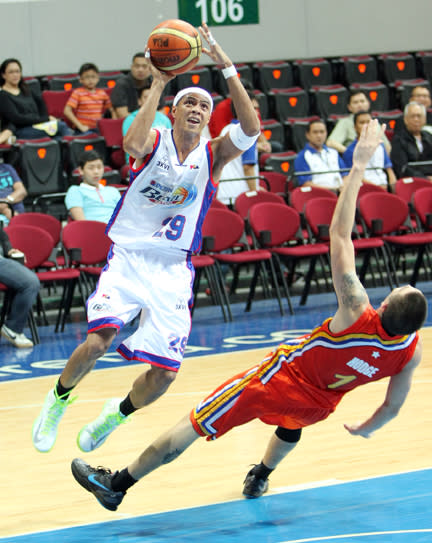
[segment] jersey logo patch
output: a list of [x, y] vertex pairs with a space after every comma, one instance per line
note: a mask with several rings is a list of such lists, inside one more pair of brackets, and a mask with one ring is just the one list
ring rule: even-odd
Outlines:
[[182, 206], [183, 207], [190, 205], [197, 198], [197, 189], [195, 185], [185, 183], [181, 184], [174, 188], [165, 186], [152, 180], [149, 186], [140, 191], [147, 199], [150, 203], [163, 205], [169, 208]]

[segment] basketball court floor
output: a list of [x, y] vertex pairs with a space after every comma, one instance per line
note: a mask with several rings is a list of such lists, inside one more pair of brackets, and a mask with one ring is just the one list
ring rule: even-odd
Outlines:
[[[270, 477], [270, 491], [257, 501], [242, 498], [243, 480], [251, 464], [259, 462], [273, 429], [256, 420], [211, 443], [199, 439], [178, 460], [157, 470], [131, 488], [117, 512], [109, 512], [75, 482], [70, 471], [70, 462], [75, 457], [116, 470], [125, 467], [158, 435], [175, 423], [209, 392], [231, 375], [258, 362], [269, 350], [284, 339], [304, 333], [333, 313], [337, 305], [334, 294], [313, 294], [302, 308], [294, 296], [295, 315], [280, 316], [276, 300], [255, 301], [251, 313], [244, 313], [244, 303], [234, 304], [234, 322], [224, 324], [219, 307], [196, 307], [187, 354], [177, 380], [160, 400], [133, 415], [132, 420], [118, 428], [101, 448], [91, 453], [81, 453], [75, 442], [80, 427], [97, 416], [106, 398], [124, 397], [143, 366], [126, 362], [112, 349], [98, 363], [96, 368], [76, 389], [77, 399], [68, 409], [61, 424], [57, 441], [51, 453], [42, 454], [32, 449], [31, 428], [46, 395], [76, 345], [86, 337], [86, 327], [82, 314], [76, 312], [64, 333], [55, 334], [52, 326], [40, 327], [41, 343], [30, 350], [18, 350], [0, 341], [0, 455], [2, 470], [0, 481], [1, 502], [0, 543], [28, 543], [79, 542], [85, 543], [188, 542], [239, 542], [298, 543], [302, 542], [415, 543], [432, 541], [432, 333], [432, 307], [423, 333], [424, 359], [415, 376], [412, 390], [399, 416], [369, 440], [351, 436], [343, 429], [343, 423], [367, 419], [383, 401], [387, 381], [370, 384], [348, 394], [330, 418], [304, 431], [301, 442]], [[369, 290], [372, 304], [377, 307], [388, 291], [381, 288]], [[420, 282], [419, 287], [431, 298], [432, 284]], [[130, 326], [121, 332], [120, 339], [134, 330]]]

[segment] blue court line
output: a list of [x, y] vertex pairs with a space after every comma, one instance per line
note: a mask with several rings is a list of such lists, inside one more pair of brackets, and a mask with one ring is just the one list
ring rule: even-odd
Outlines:
[[[432, 541], [432, 469], [405, 473], [265, 496], [257, 500], [241, 500], [126, 519], [0, 539], [0, 543], [136, 543], [164, 543], [168, 541], [178, 543], [236, 543], [240, 542], [277, 543], [325, 542], [330, 541], [365, 543], [424, 543]], [[120, 507], [127, 513], [127, 496]], [[89, 494], [84, 493], [89, 500], [95, 499]], [[59, 498], [59, 515], [62, 506]], [[149, 500], [151, 500], [151, 488], [149, 488]]]

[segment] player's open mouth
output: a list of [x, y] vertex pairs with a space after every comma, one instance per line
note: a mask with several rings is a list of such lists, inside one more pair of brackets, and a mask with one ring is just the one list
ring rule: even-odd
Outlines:
[[189, 117], [188, 122], [194, 124], [199, 124], [200, 122], [200, 120], [196, 118], [190, 118]]

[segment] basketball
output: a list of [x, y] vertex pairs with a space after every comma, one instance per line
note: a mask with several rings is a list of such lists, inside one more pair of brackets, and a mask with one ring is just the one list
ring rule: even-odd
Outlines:
[[147, 45], [150, 51], [150, 57], [154, 66], [160, 70], [175, 75], [180, 74], [188, 71], [197, 63], [200, 57], [202, 49], [201, 39], [199, 33], [193, 26], [186, 22], [178, 19], [170, 19], [161, 23], [154, 28], [149, 37]]

